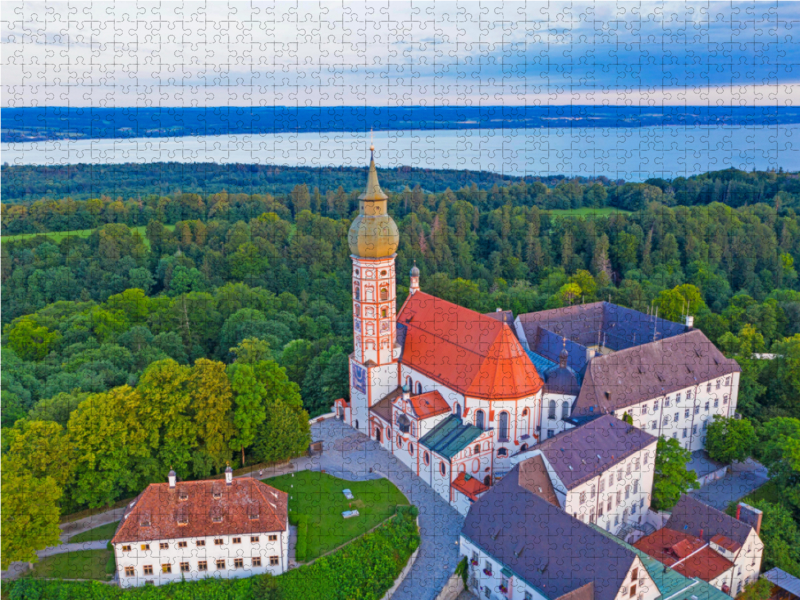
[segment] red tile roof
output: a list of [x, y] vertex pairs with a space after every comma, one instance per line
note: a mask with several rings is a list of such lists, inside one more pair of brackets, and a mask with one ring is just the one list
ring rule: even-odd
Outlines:
[[536, 394], [543, 386], [542, 380], [508, 324], [419, 291], [409, 297], [396, 321], [407, 328], [401, 362], [467, 396], [488, 399], [513, 399]]
[[447, 402], [438, 391], [433, 391], [410, 397], [409, 400], [415, 413], [419, 419], [424, 419], [446, 413], [451, 411], [450, 407]]
[[286, 529], [288, 517], [288, 494], [251, 478], [234, 479], [229, 487], [224, 480], [207, 480], [177, 483], [173, 489], [167, 483], [150, 484], [129, 507], [111, 543], [131, 542], [224, 535], [260, 533], [282, 531]]
[[712, 537], [710, 541], [724, 548], [729, 551], [734, 553], [738, 551], [742, 546], [737, 542], [722, 534], [717, 534]]
[[466, 495], [474, 501], [478, 501], [478, 495], [488, 491], [489, 487], [485, 485], [476, 478], [471, 476], [467, 480], [467, 475], [462, 471], [452, 483], [452, 487]]
[[732, 568], [733, 564], [698, 538], [666, 528], [663, 528], [641, 539], [632, 545], [686, 577], [697, 577], [706, 581], [710, 581]]

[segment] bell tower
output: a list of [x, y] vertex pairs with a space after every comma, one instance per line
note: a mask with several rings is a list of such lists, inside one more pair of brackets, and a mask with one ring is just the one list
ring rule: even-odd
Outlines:
[[395, 263], [396, 251], [399, 244], [399, 232], [387, 209], [388, 196], [380, 189], [374, 158], [374, 146], [370, 146], [371, 155], [366, 190], [359, 197], [359, 214], [353, 222], [347, 236], [353, 264], [352, 283], [354, 351], [350, 361], [351, 425], [369, 435], [369, 408], [397, 386], [396, 339], [396, 282]]

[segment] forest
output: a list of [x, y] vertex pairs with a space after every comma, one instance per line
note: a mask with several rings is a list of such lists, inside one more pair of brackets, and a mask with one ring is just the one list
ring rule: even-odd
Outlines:
[[[81, 198], [69, 195], [69, 177], [94, 177], [81, 169], [3, 167], [3, 192], [12, 185], [12, 204], [2, 204], [2, 386], [3, 466], [4, 514], [22, 494], [36, 492], [48, 500], [32, 522], [47, 524], [54, 514], [107, 504], [134, 494], [173, 466], [183, 478], [205, 477], [232, 463], [282, 460], [308, 443], [307, 417], [328, 412], [333, 400], [348, 394], [347, 356], [352, 350], [350, 262], [346, 236], [365, 177], [365, 169], [337, 170], [337, 177], [305, 170], [282, 170], [278, 181], [263, 180], [256, 191], [229, 167], [213, 170], [216, 189], [189, 188], [203, 176], [167, 166], [146, 176], [142, 166], [112, 167], [126, 194], [84, 196], [93, 187], [77, 185]], [[697, 327], [744, 368], [738, 408], [762, 443], [751, 449], [770, 468], [782, 488], [780, 507], [793, 525], [800, 521], [800, 465], [793, 450], [800, 441], [800, 283], [795, 263], [800, 257], [800, 179], [797, 174], [727, 170], [686, 178], [635, 183], [594, 179], [493, 180], [486, 174], [423, 172], [380, 171], [401, 236], [398, 254], [398, 303], [407, 295], [409, 268], [417, 262], [423, 290], [484, 313], [504, 308], [517, 314], [575, 303], [608, 300], [677, 321], [688, 304]], [[772, 543], [774, 563], [800, 575], [800, 536], [795, 528], [778, 528]], [[91, 229], [83, 235], [48, 234]], [[776, 355], [772, 361], [755, 358], [764, 352]]]

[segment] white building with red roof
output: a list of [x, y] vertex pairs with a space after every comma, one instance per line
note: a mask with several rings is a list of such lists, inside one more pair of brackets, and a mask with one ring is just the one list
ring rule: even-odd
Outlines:
[[386, 208], [387, 198], [379, 187], [375, 165], [371, 160], [367, 189], [360, 197], [360, 213], [348, 234], [353, 263], [354, 352], [350, 359], [350, 403], [340, 401], [336, 407], [337, 414], [356, 429], [374, 439], [400, 459], [462, 513], [501, 475], [511, 468], [510, 456], [535, 443], [540, 420], [543, 381], [517, 338], [511, 322], [470, 310], [419, 291], [419, 271], [415, 266], [410, 273], [410, 295], [398, 312], [396, 307], [395, 258], [400, 235]]
[[124, 588], [149, 584], [156, 585], [208, 577], [236, 578], [268, 573], [278, 575], [287, 570], [289, 534], [287, 494], [252, 478], [233, 479], [229, 466], [225, 480], [210, 480], [177, 482], [174, 471], [170, 471], [168, 483], [150, 484], [128, 507], [112, 540], [120, 586]]

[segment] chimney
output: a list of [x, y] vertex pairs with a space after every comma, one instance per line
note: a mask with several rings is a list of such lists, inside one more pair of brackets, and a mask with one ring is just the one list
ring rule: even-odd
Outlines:
[[687, 328], [692, 328], [693, 326], [694, 317], [690, 315], [686, 315], [685, 318], [685, 324]]
[[502, 308], [498, 308], [500, 307], [496, 308], [496, 312], [502, 312]]
[[173, 490], [176, 486], [176, 475], [175, 471], [171, 469], [168, 474], [168, 478], [169, 488]]
[[592, 347], [587, 347], [586, 352], [586, 356], [587, 362], [594, 358], [596, 354], [596, 349]]
[[232, 486], [233, 474], [233, 469], [228, 465], [225, 470], [225, 477], [226, 485], [230, 486], [231, 484]]
[[740, 502], [737, 506], [737, 519], [753, 527], [758, 535], [760, 531], [763, 514], [761, 510], [755, 508], [747, 504]]

